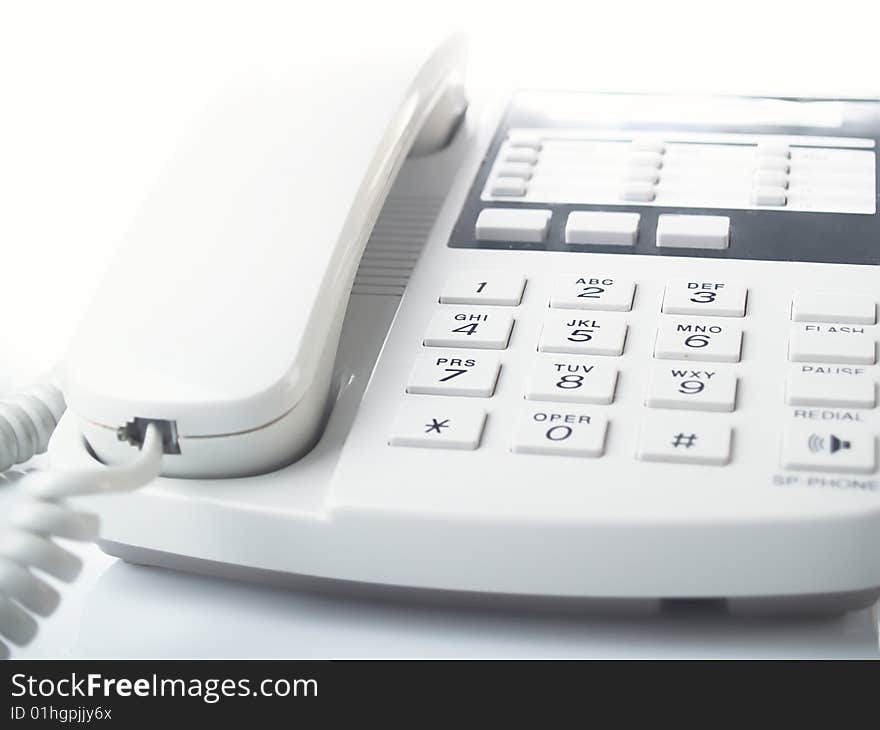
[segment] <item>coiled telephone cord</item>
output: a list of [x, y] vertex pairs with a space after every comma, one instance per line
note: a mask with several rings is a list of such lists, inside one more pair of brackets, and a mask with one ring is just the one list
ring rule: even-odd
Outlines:
[[[0, 535], [0, 637], [0, 658], [9, 657], [9, 646], [3, 639], [20, 646], [28, 643], [37, 634], [38, 624], [34, 616], [50, 616], [60, 604], [59, 592], [33, 571], [38, 571], [65, 582], [74, 581], [82, 567], [79, 557], [54, 542], [53, 537], [85, 542], [95, 541], [100, 531], [97, 515], [75, 510], [64, 501], [70, 497], [131, 491], [148, 484], [159, 474], [163, 453], [162, 437], [158, 428], [152, 424], [147, 427], [141, 450], [131, 462], [123, 465], [71, 471], [29, 472], [20, 483], [28, 497], [12, 514]], [[0, 402], [0, 473], [46, 450], [49, 439], [65, 409], [64, 397], [55, 386], [42, 385]]]

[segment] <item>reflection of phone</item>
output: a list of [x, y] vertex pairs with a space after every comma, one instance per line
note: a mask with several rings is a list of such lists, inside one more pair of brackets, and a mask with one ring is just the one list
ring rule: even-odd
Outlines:
[[817, 609], [835, 611], [870, 604], [880, 591], [880, 484], [876, 477], [876, 145], [880, 121], [876, 102], [657, 97], [528, 92], [500, 102], [474, 98], [467, 114], [459, 85], [463, 45], [453, 38], [425, 51], [327, 69], [320, 85], [251, 78], [208, 115], [154, 194], [111, 266], [66, 361], [64, 385], [70, 408], [52, 444], [52, 459], [61, 466], [121, 460], [128, 454], [117, 433], [137, 443], [147, 423], [158, 423], [165, 437], [164, 476], [138, 494], [94, 505], [104, 515], [104, 549], [133, 561], [266, 579], [303, 575], [429, 589], [655, 602], [665, 598], [727, 598], [733, 610]]

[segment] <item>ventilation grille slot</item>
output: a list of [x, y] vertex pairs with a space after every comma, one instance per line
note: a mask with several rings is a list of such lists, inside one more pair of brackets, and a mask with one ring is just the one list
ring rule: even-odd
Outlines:
[[352, 293], [385, 296], [402, 296], [414, 266], [431, 230], [443, 200], [442, 196], [421, 196], [393, 195], [387, 199], [380, 213], [367, 244], [353, 284]]

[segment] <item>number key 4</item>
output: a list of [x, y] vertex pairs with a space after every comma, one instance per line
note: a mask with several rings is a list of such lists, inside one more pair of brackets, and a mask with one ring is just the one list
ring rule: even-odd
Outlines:
[[507, 348], [514, 320], [511, 315], [502, 311], [472, 310], [444, 307], [435, 314], [430, 323], [423, 342], [427, 347], [464, 347], [476, 349], [490, 349], [501, 350]]

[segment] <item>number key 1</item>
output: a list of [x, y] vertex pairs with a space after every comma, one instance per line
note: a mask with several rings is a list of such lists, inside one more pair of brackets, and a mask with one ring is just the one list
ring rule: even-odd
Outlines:
[[446, 304], [479, 304], [499, 306], [516, 306], [520, 304], [526, 280], [523, 275], [502, 270], [467, 270], [454, 273], [446, 282], [439, 298], [440, 302]]

